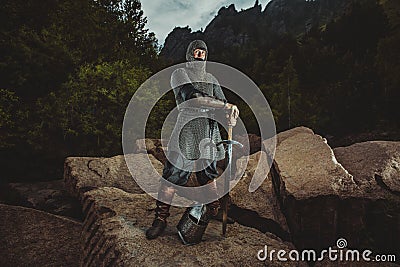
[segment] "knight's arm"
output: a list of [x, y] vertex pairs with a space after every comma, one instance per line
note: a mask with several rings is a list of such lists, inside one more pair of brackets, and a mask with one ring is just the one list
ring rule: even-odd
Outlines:
[[186, 100], [191, 99], [193, 99], [193, 102], [195, 106], [205, 107], [220, 108], [227, 108], [227, 101], [224, 99], [219, 99], [218, 97], [214, 96], [206, 95], [206, 94], [199, 91], [192, 86], [194, 85], [189, 84], [184, 86], [181, 90], [182, 94], [186, 94]]
[[221, 88], [216, 78], [210, 74], [209, 73], [212, 82], [213, 92], [213, 96], [207, 95], [207, 96], [199, 94], [198, 92], [194, 93], [194, 98], [195, 96], [197, 100], [200, 105], [209, 107], [218, 108], [229, 108], [229, 105]]
[[211, 96], [204, 93], [196, 89], [191, 82], [186, 72], [182, 69], [178, 69], [172, 74], [171, 81], [171, 85], [174, 89], [175, 95], [180, 98], [184, 101], [191, 100], [190, 103], [191, 106], [202, 107], [223, 108], [227, 108], [228, 103], [225, 98], [221, 99], [216, 96]]

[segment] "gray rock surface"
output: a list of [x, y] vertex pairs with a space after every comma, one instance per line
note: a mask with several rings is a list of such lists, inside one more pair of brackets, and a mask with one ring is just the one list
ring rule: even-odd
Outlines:
[[0, 233], [1, 237], [0, 248], [0, 266], [79, 266], [81, 251], [81, 244], [80, 239], [82, 224], [78, 222], [59, 216], [29, 208], [0, 204]]
[[301, 126], [301, 127], [292, 128], [292, 129], [282, 132], [278, 133], [276, 137], [276, 145], [278, 146], [285, 140], [300, 133], [304, 133], [313, 134], [315, 133], [309, 128]]

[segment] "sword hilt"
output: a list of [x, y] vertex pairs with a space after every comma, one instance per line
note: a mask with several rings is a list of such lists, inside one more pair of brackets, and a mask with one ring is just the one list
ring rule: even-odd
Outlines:
[[228, 140], [232, 140], [233, 138], [232, 137], [232, 133], [233, 129], [232, 125], [229, 125], [228, 128]]

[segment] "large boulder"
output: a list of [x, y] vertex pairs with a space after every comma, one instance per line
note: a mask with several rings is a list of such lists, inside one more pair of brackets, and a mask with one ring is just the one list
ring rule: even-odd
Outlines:
[[2, 266], [79, 266], [81, 251], [81, 246], [80, 239], [82, 224], [66, 218], [30, 208], [0, 204], [0, 231], [1, 235], [0, 250], [0, 262]]
[[285, 140], [296, 135], [301, 133], [306, 134], [314, 134], [314, 132], [309, 128], [302, 126], [294, 128], [283, 132], [278, 133], [276, 137], [276, 146], [278, 146]]
[[358, 143], [350, 146], [335, 148], [334, 153], [337, 159], [353, 176], [355, 182], [360, 188], [365, 196], [372, 199], [386, 199], [391, 196], [395, 197], [400, 196], [400, 142], [388, 141], [370, 141], [368, 142]]
[[[233, 201], [229, 214], [238, 222], [228, 226], [228, 238], [220, 238], [221, 226], [219, 222], [212, 221], [206, 231], [203, 242], [193, 247], [182, 246], [176, 232], [176, 225], [182, 215], [183, 208], [172, 208], [168, 226], [164, 235], [155, 240], [150, 241], [144, 238], [144, 230], [149, 227], [154, 216], [155, 200], [148, 195], [137, 185], [127, 167], [123, 156], [108, 158], [68, 158], [65, 163], [65, 182], [70, 192], [81, 199], [85, 217], [84, 230], [84, 256], [81, 262], [82, 266], [103, 265], [122, 265], [126, 266], [145, 265], [254, 265], [265, 264], [275, 266], [293, 266], [293, 262], [258, 262], [256, 253], [266, 245], [271, 249], [292, 250], [314, 249], [318, 252], [334, 245], [339, 238], [348, 239], [348, 248], [369, 248], [375, 253], [392, 254], [399, 249], [398, 239], [399, 233], [399, 145], [395, 142], [373, 142], [332, 150], [325, 139], [305, 127], [299, 127], [278, 134], [276, 140], [277, 147], [272, 168], [269, 172], [267, 153], [263, 151], [238, 159], [235, 168], [245, 174], [230, 193]], [[148, 167], [147, 154], [160, 148], [157, 140], [146, 140], [137, 146], [137, 154], [129, 155], [130, 162], [137, 167], [137, 175], [145, 179], [162, 173], [163, 164], [152, 155], [148, 155], [154, 167]], [[262, 185], [253, 192], [248, 191], [255, 179]], [[265, 139], [263, 147], [268, 148], [275, 143]], [[196, 185], [192, 176], [190, 185]], [[151, 188], [155, 193], [158, 188]]]
[[[144, 192], [135, 181], [127, 166], [124, 156], [121, 155], [110, 158], [71, 157], [66, 159], [64, 165], [64, 179], [67, 190], [74, 196], [80, 199], [83, 193], [94, 188], [109, 186], [119, 188], [127, 192], [134, 193], [142, 193]], [[156, 177], [156, 172], [161, 175], [163, 167], [162, 163], [155, 158], [154, 156], [146, 154], [131, 154], [127, 156], [129, 159], [129, 163], [135, 164], [137, 179], [143, 179], [143, 177]], [[147, 157], [151, 160], [152, 166], [149, 166]]]
[[[375, 155], [374, 157], [365, 152], [368, 148], [362, 149], [343, 148], [333, 151], [327, 143], [325, 139], [306, 128], [298, 128], [278, 134], [278, 141], [272, 173], [275, 191], [282, 209], [286, 217], [295, 245], [300, 249], [309, 248], [320, 250], [333, 246], [339, 238], [347, 239], [350, 247], [367, 247], [373, 249], [377, 253], [398, 251], [398, 245], [394, 243], [399, 235], [399, 216], [397, 188], [399, 170], [393, 162], [398, 162], [398, 146], [382, 146], [378, 149], [369, 148], [371, 153]], [[375, 179], [373, 174], [378, 165], [383, 174]], [[376, 158], [385, 157], [386, 153], [393, 154], [382, 161]], [[389, 241], [386, 245], [377, 238], [379, 232], [381, 240], [385, 239]], [[386, 185], [390, 190], [379, 185], [379, 181]], [[359, 175], [366, 172], [370, 175]]]
[[[336, 160], [332, 150], [327, 144], [322, 137], [312, 133], [307, 133], [301, 132], [285, 139], [279, 142], [275, 155], [275, 166], [280, 176], [285, 187], [282, 195], [285, 201], [290, 195], [296, 199], [304, 199], [312, 197], [335, 195], [341, 198], [352, 195], [358, 191], [358, 188], [352, 177]], [[280, 139], [278, 134], [278, 140]]]
[[237, 224], [228, 226], [226, 239], [221, 236], [221, 223], [213, 220], [207, 228], [202, 242], [193, 246], [184, 246], [177, 234], [176, 226], [183, 213], [184, 208], [171, 208], [171, 215], [168, 219], [168, 225], [163, 235], [154, 240], [147, 240], [145, 236], [145, 230], [150, 226], [154, 216], [155, 200], [146, 194], [131, 194], [116, 188], [104, 187], [84, 193], [84, 211], [87, 216], [85, 220], [82, 234], [84, 246], [83, 256], [81, 266], [107, 266], [111, 265], [122, 266], [261, 266], [265, 264], [269, 266], [306, 266], [301, 261], [296, 264], [276, 261], [266, 262], [258, 260], [257, 253], [267, 245], [269, 249], [282, 249], [289, 250], [294, 248], [291, 243], [282, 241], [274, 235], [263, 234], [258, 230]]
[[347, 197], [347, 191], [356, 191], [357, 187], [352, 178], [341, 165], [334, 160], [333, 152], [320, 136], [316, 135], [309, 129], [302, 127], [278, 134], [274, 165], [272, 171], [275, 189], [285, 215], [295, 243], [301, 248], [312, 248], [321, 249], [335, 243], [337, 236], [336, 232], [338, 207], [338, 200]]
[[299, 128], [278, 134], [278, 144], [275, 153], [273, 184], [285, 215], [295, 244], [300, 248], [309, 248], [322, 249], [335, 243], [338, 233], [339, 220], [344, 219], [338, 215], [343, 211], [345, 217], [349, 211], [345, 210], [341, 200], [351, 196], [351, 192], [357, 191], [358, 189], [351, 176], [335, 159], [331, 149], [320, 136], [316, 135], [310, 130], [306, 128]]
[[359, 143], [350, 146], [335, 148], [334, 152], [337, 159], [349, 172], [360, 189], [361, 193], [360, 199], [364, 200], [364, 205], [358, 208], [363, 211], [363, 223], [362, 228], [357, 231], [362, 231], [371, 242], [370, 246], [383, 253], [392, 253], [397, 251], [397, 258], [400, 259], [400, 245], [399, 241], [400, 233], [400, 142], [386, 141], [371, 141], [367, 142]]

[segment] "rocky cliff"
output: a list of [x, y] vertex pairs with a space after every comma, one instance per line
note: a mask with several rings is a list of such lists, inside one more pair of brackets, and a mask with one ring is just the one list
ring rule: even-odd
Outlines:
[[258, 1], [253, 7], [238, 12], [233, 4], [227, 7], [222, 7], [218, 12], [214, 19], [206, 26], [204, 31], [192, 32], [189, 27], [184, 28], [176, 27], [167, 37], [160, 55], [172, 62], [180, 62], [184, 60], [185, 51], [189, 42], [198, 38], [204, 39], [209, 45], [210, 49], [210, 60], [215, 59], [215, 54], [223, 53], [224, 50], [242, 46], [251, 43], [257, 43], [260, 45], [272, 45], [282, 37], [286, 35], [297, 36], [301, 35], [309, 31], [313, 27], [322, 27], [339, 15], [346, 11], [349, 1], [343, 0], [315, 0], [311, 1], [299, 0], [271, 0], [263, 11]]

